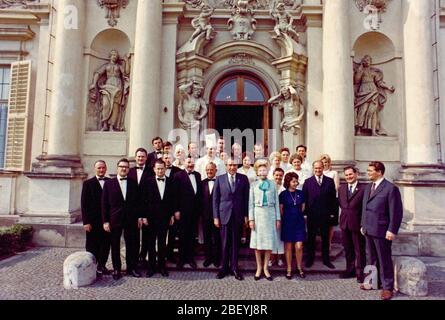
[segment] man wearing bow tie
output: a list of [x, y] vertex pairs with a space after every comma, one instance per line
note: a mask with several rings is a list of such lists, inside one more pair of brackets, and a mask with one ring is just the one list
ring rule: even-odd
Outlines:
[[110, 273], [106, 267], [106, 262], [107, 262], [110, 249], [110, 238], [108, 233], [104, 231], [102, 221], [101, 204], [102, 190], [105, 183], [109, 178], [105, 176], [107, 169], [106, 163], [102, 160], [97, 160], [94, 165], [95, 171], [95, 176], [85, 181], [82, 188], [81, 201], [82, 220], [86, 234], [86, 251], [91, 252], [96, 258], [98, 266], [97, 269], [97, 275], [100, 276], [104, 274], [106, 275]]
[[[158, 159], [155, 163], [154, 168], [155, 176], [149, 178], [142, 192], [142, 200], [146, 209], [145, 210], [148, 225], [149, 235], [148, 243], [149, 259], [149, 267], [147, 273], [147, 277], [152, 277], [157, 269], [165, 278], [169, 275], [166, 268], [166, 245], [168, 226], [173, 223], [174, 218], [175, 200], [175, 192], [172, 179], [165, 176], [165, 164], [162, 159]], [[156, 240], [158, 250], [156, 251]]]
[[126, 252], [126, 256], [127, 274], [136, 277], [140, 277], [139, 273], [136, 269], [138, 255], [137, 238], [138, 227], [147, 222], [144, 218], [142, 207], [139, 202], [140, 198], [137, 184], [133, 179], [128, 179], [129, 163], [128, 159], [120, 159], [118, 164], [116, 177], [105, 182], [102, 195], [102, 216], [104, 231], [111, 233], [111, 245], [113, 269], [113, 279], [117, 280], [121, 278], [120, 240], [123, 231], [125, 240]]
[[178, 269], [182, 269], [185, 263], [188, 263], [194, 269], [198, 268], [194, 259], [194, 248], [198, 217], [200, 211], [201, 193], [201, 175], [194, 170], [195, 163], [193, 158], [187, 157], [185, 163], [185, 169], [177, 173], [174, 178], [176, 188], [177, 206], [177, 210], [175, 214], [175, 219], [179, 221], [179, 233], [180, 237], [179, 254], [179, 260], [177, 264]]
[[162, 158], [163, 150], [163, 142], [162, 138], [158, 137], [156, 137], [152, 139], [152, 146], [154, 150], [154, 151], [149, 154], [148, 153], [148, 158], [147, 163], [151, 169], [153, 167], [156, 160]]
[[202, 181], [202, 226], [204, 238], [204, 246], [205, 260], [203, 264], [206, 267], [213, 263], [215, 267], [220, 268], [221, 252], [221, 238], [219, 230], [215, 227], [213, 219], [213, 207], [212, 198], [217, 168], [216, 164], [210, 162], [206, 167], [206, 172], [207, 178]]
[[[138, 148], [135, 153], [136, 166], [130, 169], [128, 174], [128, 178], [137, 182], [139, 189], [140, 193], [144, 185], [150, 176], [154, 176], [153, 168], [149, 166], [147, 161], [148, 157], [147, 150], [143, 148]], [[147, 261], [146, 259], [148, 251], [147, 245], [148, 243], [148, 231], [147, 226], [143, 225], [140, 232], [137, 232], [137, 248], [140, 265], [147, 265]], [[140, 240], [142, 237], [142, 245], [140, 245]]]
[[346, 260], [346, 270], [340, 274], [340, 278], [350, 278], [357, 277], [357, 282], [362, 283], [364, 278], [363, 272], [366, 265], [365, 244], [365, 239], [360, 230], [362, 211], [362, 205], [364, 193], [366, 185], [358, 182], [358, 170], [354, 167], [349, 166], [344, 169], [344, 173], [347, 184], [340, 185], [338, 192], [339, 207], [341, 208], [340, 221], [340, 227], [342, 231], [342, 242], [344, 247]]
[[173, 157], [171, 153], [164, 152], [162, 159], [164, 162], [166, 167], [165, 174], [167, 177], [172, 178], [173, 178], [176, 173], [180, 171], [181, 171], [181, 169], [172, 165], [173, 161]]
[[[385, 168], [383, 163], [376, 161], [369, 163], [367, 173], [372, 183], [365, 188], [363, 200], [362, 218], [361, 223], [362, 226], [361, 231], [366, 239], [366, 252], [368, 265], [375, 265], [378, 267], [380, 279], [382, 283], [381, 300], [389, 300], [393, 297], [394, 283], [394, 271], [393, 267], [391, 246], [399, 230], [403, 216], [403, 207], [399, 188], [384, 178]], [[364, 290], [369, 290], [370, 288], [363, 284], [359, 287]]]

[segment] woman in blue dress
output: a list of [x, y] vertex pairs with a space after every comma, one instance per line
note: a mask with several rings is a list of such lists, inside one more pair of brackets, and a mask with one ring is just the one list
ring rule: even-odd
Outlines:
[[297, 190], [299, 175], [293, 172], [289, 172], [285, 177], [284, 182], [284, 186], [286, 190], [282, 192], [279, 196], [280, 209], [282, 217], [281, 236], [282, 240], [285, 244], [285, 253], [287, 268], [286, 278], [290, 280], [292, 277], [292, 255], [293, 247], [295, 247], [296, 252], [297, 274], [300, 278], [304, 278], [305, 274], [302, 268], [303, 242], [306, 238], [306, 226], [303, 213], [304, 209], [304, 199], [302, 190]]

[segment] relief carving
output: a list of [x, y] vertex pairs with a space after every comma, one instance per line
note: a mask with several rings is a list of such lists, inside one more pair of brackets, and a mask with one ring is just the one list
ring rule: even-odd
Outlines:
[[120, 9], [124, 7], [125, 9], [128, 4], [129, 0], [98, 0], [100, 7], [103, 8], [105, 7], [107, 12], [106, 17], [108, 20], [108, 24], [112, 27], [116, 26], [116, 25], [118, 21], [117, 20], [120, 16]]

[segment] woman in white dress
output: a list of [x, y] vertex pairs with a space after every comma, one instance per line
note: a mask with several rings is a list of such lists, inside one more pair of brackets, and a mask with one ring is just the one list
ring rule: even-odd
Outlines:
[[275, 179], [274, 178], [273, 175], [274, 171], [276, 168], [280, 168], [281, 164], [281, 154], [278, 152], [272, 152], [269, 158], [270, 166], [269, 172], [267, 178], [271, 180]]
[[251, 164], [252, 164], [253, 155], [249, 152], [244, 152], [242, 156], [243, 166], [237, 169], [237, 173], [243, 174], [247, 176], [249, 180], [249, 183], [252, 184], [257, 178], [255, 171]]
[[[250, 247], [255, 250], [256, 263], [257, 267], [254, 279], [259, 281], [263, 271], [267, 281], [272, 281], [273, 279], [268, 270], [268, 263], [271, 253], [277, 246], [277, 233], [280, 229], [281, 225], [281, 219], [278, 194], [274, 181], [268, 180], [267, 177], [268, 167], [264, 164], [256, 164], [255, 167], [259, 179], [251, 185], [249, 199], [249, 226], [252, 231]], [[264, 253], [264, 261], [261, 259]]]
[[[340, 184], [340, 180], [338, 172], [332, 169], [331, 159], [329, 155], [328, 154], [324, 154], [320, 156], [320, 160], [322, 161], [324, 168], [323, 175], [324, 175], [333, 179], [334, 181], [337, 194], [337, 198], [338, 196], [338, 191]], [[338, 226], [338, 220], [334, 221], [330, 221], [329, 232], [329, 245], [331, 248], [332, 239], [334, 235], [334, 226]]]
[[290, 151], [287, 147], [280, 149], [281, 159], [281, 163], [280, 167], [286, 172], [292, 169], [292, 165], [289, 162], [290, 155]]
[[290, 172], [293, 172], [297, 174], [299, 178], [299, 184], [297, 188], [297, 190], [302, 190], [303, 188], [304, 183], [306, 179], [310, 178], [310, 177], [307, 172], [307, 171], [302, 168], [303, 159], [300, 155], [296, 154], [293, 154], [290, 159], [290, 163], [291, 163], [293, 168], [285, 173], [285, 175]]

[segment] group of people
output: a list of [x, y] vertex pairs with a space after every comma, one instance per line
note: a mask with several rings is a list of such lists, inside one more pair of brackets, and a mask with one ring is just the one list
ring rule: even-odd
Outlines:
[[[214, 266], [219, 268], [218, 280], [232, 274], [238, 281], [244, 278], [238, 267], [238, 255], [242, 240], [250, 239], [250, 246], [255, 252], [257, 269], [253, 279], [260, 280], [263, 276], [270, 281], [274, 280], [269, 270], [273, 260], [279, 263], [284, 255], [286, 263], [286, 278], [305, 277], [303, 265], [303, 243], [305, 248], [305, 268], [309, 268], [314, 264], [316, 236], [321, 235], [322, 258], [324, 265], [332, 269], [336, 268], [329, 259], [334, 226], [340, 224], [347, 265], [340, 278], [356, 277], [362, 290], [372, 289], [364, 280], [365, 262], [378, 266], [382, 290], [382, 299], [391, 299], [394, 286], [394, 277], [391, 256], [391, 245], [400, 226], [403, 213], [400, 193], [397, 187], [384, 178], [385, 166], [380, 162], [371, 162], [368, 167], [368, 176], [372, 184], [359, 183], [357, 168], [350, 166], [344, 168], [346, 184], [340, 184], [339, 174], [331, 168], [331, 159], [327, 154], [311, 164], [306, 159], [307, 148], [301, 144], [293, 155], [286, 147], [265, 158], [262, 144], [256, 144], [252, 153], [242, 151], [241, 144], [235, 143], [227, 154], [223, 137], [206, 147], [206, 154], [200, 158], [197, 144], [189, 143], [186, 157], [182, 148], [173, 149], [172, 144], [157, 137], [152, 140], [153, 151], [149, 153], [143, 147], [135, 151], [136, 166], [131, 168], [129, 160], [121, 158], [117, 165], [117, 177], [106, 178], [107, 167], [105, 161], [99, 159], [94, 165], [96, 175], [84, 182], [81, 200], [83, 222], [86, 233], [86, 249], [97, 257], [99, 276], [112, 273], [105, 266], [111, 249], [114, 280], [121, 278], [120, 240], [123, 232], [125, 238], [127, 275], [141, 277], [139, 265], [146, 264], [148, 278], [158, 272], [166, 278], [169, 274], [165, 264], [167, 260], [176, 263], [178, 270], [188, 264], [196, 270], [195, 246], [198, 233], [203, 239], [205, 259], [204, 267]], [[175, 239], [179, 239], [177, 258], [174, 253]], [[292, 271], [292, 257], [295, 250], [296, 269]]]

